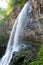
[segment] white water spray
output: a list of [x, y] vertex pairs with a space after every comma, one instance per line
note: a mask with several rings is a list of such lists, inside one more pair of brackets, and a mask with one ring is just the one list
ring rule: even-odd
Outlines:
[[23, 8], [16, 20], [13, 27], [10, 37], [7, 48], [5, 54], [0, 61], [0, 65], [9, 65], [10, 62], [12, 58], [13, 52], [21, 50], [19, 48], [19, 43], [20, 35], [24, 34], [24, 31], [23, 31], [25, 27], [26, 22], [27, 24], [27, 19], [26, 18], [29, 12], [30, 14], [31, 10], [31, 6], [30, 1], [28, 1]]

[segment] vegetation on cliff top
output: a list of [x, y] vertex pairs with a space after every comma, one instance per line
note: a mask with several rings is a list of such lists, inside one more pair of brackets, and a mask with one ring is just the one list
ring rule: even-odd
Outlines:
[[[8, 14], [12, 11], [13, 7], [17, 6], [17, 8], [20, 7], [20, 8], [23, 7], [23, 6], [27, 0], [10, 0], [5, 2], [9, 3], [8, 4], [6, 8], [5, 9], [0, 7], [0, 25], [5, 17], [6, 21], [7, 19]], [[1, 3], [1, 2], [0, 1], [0, 3]]]

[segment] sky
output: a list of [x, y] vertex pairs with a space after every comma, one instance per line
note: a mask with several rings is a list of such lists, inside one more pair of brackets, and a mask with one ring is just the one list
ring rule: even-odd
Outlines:
[[8, 3], [6, 2], [9, 0], [5, 1], [7, 0], [0, 0], [0, 8], [5, 8], [3, 9], [7, 8]]

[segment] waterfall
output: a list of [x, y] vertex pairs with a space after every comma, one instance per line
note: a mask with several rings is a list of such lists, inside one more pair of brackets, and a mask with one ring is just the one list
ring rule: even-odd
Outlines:
[[0, 65], [9, 65], [10, 62], [12, 58], [13, 52], [17, 51], [18, 53], [20, 49], [19, 50], [19, 45], [20, 41], [19, 43], [20, 35], [24, 34], [24, 31], [23, 31], [26, 25], [24, 24], [27, 23], [27, 18], [26, 20], [27, 15], [31, 12], [31, 4], [29, 0], [28, 3], [27, 1], [19, 15], [18, 16], [16, 20], [12, 29], [10, 37], [8, 43], [7, 48], [5, 54], [0, 60]]

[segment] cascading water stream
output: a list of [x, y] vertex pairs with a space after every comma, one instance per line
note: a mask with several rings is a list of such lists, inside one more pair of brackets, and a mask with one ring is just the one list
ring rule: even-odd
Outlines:
[[[23, 8], [16, 20], [13, 27], [10, 37], [7, 48], [5, 54], [0, 61], [0, 65], [9, 65], [10, 62], [12, 58], [13, 52], [21, 50], [19, 48], [19, 43], [20, 35], [24, 34], [24, 31], [23, 31], [25, 27], [26, 22], [27, 24], [27, 19], [26, 18], [29, 12], [30, 14], [31, 10], [31, 6], [30, 1], [28, 1]], [[27, 12], [28, 12], [28, 13], [27, 14]]]

